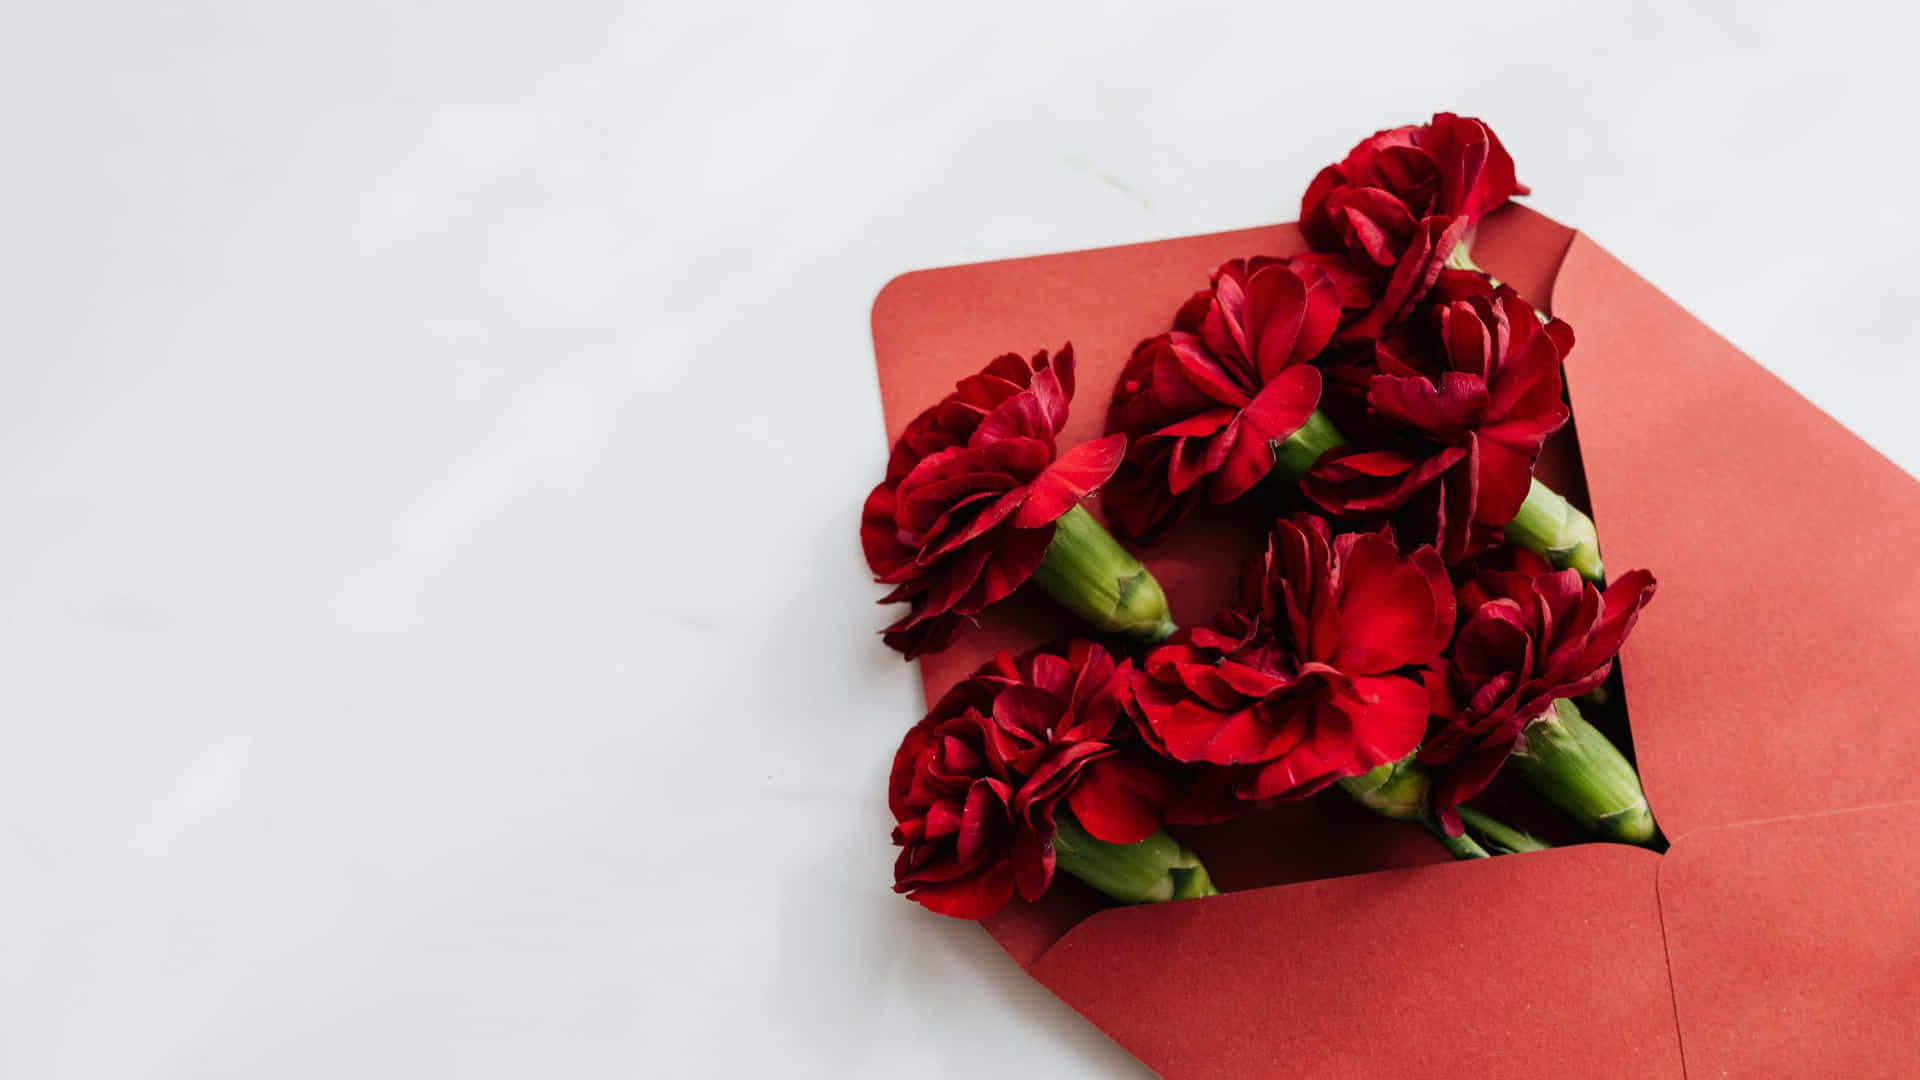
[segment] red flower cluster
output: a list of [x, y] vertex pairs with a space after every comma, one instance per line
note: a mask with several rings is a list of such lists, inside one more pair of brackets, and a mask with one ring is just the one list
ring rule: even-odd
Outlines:
[[952, 689], [906, 737], [894, 759], [889, 804], [898, 823], [893, 839], [902, 849], [895, 867], [896, 890], [936, 912], [978, 920], [1000, 909], [1017, 890], [1025, 899], [1037, 899], [1050, 886], [1056, 860], [1050, 842], [1063, 804], [1091, 837], [1117, 844], [1137, 843], [1155, 832], [1176, 791], [1163, 763], [1141, 742], [1123, 711], [1133, 665], [1095, 644], [1076, 640], [1062, 653], [1038, 650], [1016, 659], [1004, 654]]
[[[933, 911], [975, 919], [1046, 892], [1057, 869], [1128, 903], [1213, 892], [1200, 861], [1161, 825], [1206, 823], [1271, 800], [1298, 799], [1379, 768], [1352, 792], [1367, 807], [1461, 835], [1461, 809], [1532, 736], [1517, 770], [1577, 820], [1612, 838], [1647, 844], [1658, 835], [1632, 766], [1566, 700], [1599, 687], [1656, 585], [1644, 570], [1625, 574], [1604, 590], [1593, 522], [1532, 477], [1544, 443], [1570, 419], [1561, 374], [1574, 332], [1454, 255], [1480, 218], [1524, 191], [1502, 144], [1482, 122], [1442, 112], [1427, 124], [1377, 132], [1315, 178], [1303, 202], [1301, 228], [1313, 252], [1227, 261], [1178, 311], [1169, 330], [1137, 344], [1112, 395], [1105, 438], [1061, 453], [1056, 446], [1074, 389], [1072, 351], [1002, 356], [909, 424], [863, 511], [862, 542], [874, 574], [910, 612], [886, 630], [887, 643], [911, 656], [947, 646], [964, 622], [1031, 579], [1073, 613], [1150, 651], [1129, 657], [1088, 641], [996, 659], [947, 693], [901, 742], [890, 777], [898, 890]], [[1279, 467], [1332, 519], [1304, 512], [1273, 524], [1266, 547], [1243, 567], [1238, 600], [1208, 623], [1174, 633], [1162, 590], [1136, 557], [1074, 506], [1100, 487], [1116, 532], [1152, 540], [1202, 504], [1243, 500]], [[1526, 848], [1527, 838], [1475, 818], [1486, 842], [1444, 840], [1456, 856]]]
[[1107, 430], [1127, 435], [1130, 449], [1104, 501], [1122, 535], [1145, 539], [1156, 537], [1205, 498], [1217, 504], [1237, 499], [1273, 470], [1273, 445], [1303, 425], [1320, 402], [1321, 372], [1308, 363], [1328, 344], [1341, 317], [1341, 301], [1334, 278], [1314, 265], [1270, 258], [1231, 261], [1214, 271], [1209, 288], [1193, 295], [1176, 316], [1173, 331], [1140, 342], [1124, 370], [1109, 411]]
[[1124, 452], [1124, 438], [1105, 438], [1058, 453], [1054, 437], [1066, 422], [1074, 387], [1071, 345], [1050, 359], [1044, 349], [1028, 361], [1013, 353], [998, 357], [980, 373], [961, 380], [946, 398], [914, 418], [895, 445], [884, 479], [866, 499], [861, 529], [862, 546], [877, 581], [896, 587], [881, 602], [909, 602], [912, 610], [885, 631], [886, 643], [911, 657], [947, 646], [965, 621], [1011, 593], [1035, 573], [1053, 536], [1055, 521], [1114, 474]]
[[1561, 363], [1574, 344], [1571, 327], [1557, 319], [1541, 325], [1529, 304], [1508, 288], [1493, 289], [1478, 274], [1473, 296], [1438, 300], [1427, 312], [1428, 326], [1409, 328], [1375, 348], [1366, 395], [1376, 437], [1367, 444], [1328, 451], [1301, 484], [1306, 494], [1330, 512], [1363, 520], [1406, 508], [1400, 519], [1411, 538], [1435, 541], [1449, 564], [1458, 563], [1490, 547], [1528, 495], [1534, 465], [1546, 439], [1567, 422], [1569, 412], [1562, 398]]
[[1137, 708], [1154, 742], [1176, 761], [1222, 768], [1229, 793], [1243, 800], [1304, 797], [1340, 779], [1408, 756], [1428, 729], [1428, 695], [1418, 671], [1435, 663], [1452, 634], [1455, 611], [1452, 589], [1438, 555], [1430, 546], [1402, 556], [1389, 531], [1334, 535], [1324, 519], [1303, 515], [1275, 525], [1266, 550], [1245, 569], [1241, 601], [1209, 627], [1184, 631], [1150, 655], [1133, 681]]
[[1543, 562], [1521, 556], [1521, 570], [1484, 572], [1461, 588], [1462, 618], [1444, 684], [1437, 684], [1435, 728], [1421, 751], [1420, 761], [1434, 769], [1433, 806], [1450, 832], [1460, 830], [1457, 805], [1482, 791], [1523, 739], [1526, 726], [1543, 715], [1557, 699], [1577, 697], [1599, 686], [1608, 676], [1615, 657], [1656, 588], [1655, 577], [1641, 569], [1624, 574], [1602, 592], [1571, 570], [1555, 572]]
[[1478, 219], [1519, 192], [1511, 160], [1493, 133], [1477, 120], [1442, 113], [1429, 124], [1378, 132], [1316, 178], [1303, 203], [1302, 230], [1316, 251], [1283, 259], [1260, 257], [1229, 262], [1178, 313], [1173, 330], [1138, 344], [1113, 395], [1106, 430], [1127, 435], [1130, 448], [1104, 500], [1118, 531], [1137, 540], [1152, 541], [1202, 501], [1229, 503], [1252, 489], [1276, 464], [1275, 446], [1301, 428], [1322, 404], [1323, 366], [1359, 400], [1360, 420], [1381, 437], [1325, 455], [1307, 493], [1333, 514], [1375, 521], [1409, 506], [1401, 532], [1411, 540], [1434, 540], [1450, 565], [1481, 551], [1521, 505], [1541, 442], [1565, 420], [1557, 369], [1573, 341], [1566, 323], [1538, 328], [1526, 303], [1477, 272], [1446, 269], [1448, 258]]

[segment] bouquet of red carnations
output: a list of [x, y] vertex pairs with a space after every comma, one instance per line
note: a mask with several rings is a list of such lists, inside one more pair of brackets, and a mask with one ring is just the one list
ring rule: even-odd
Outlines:
[[[908, 658], [947, 648], [978, 614], [1030, 584], [1083, 623], [1087, 635], [991, 661], [948, 691], [902, 741], [891, 774], [897, 890], [938, 913], [985, 919], [1019, 896], [1036, 901], [1063, 871], [1122, 904], [1204, 897], [1217, 891], [1200, 859], [1164, 827], [1216, 823], [1261, 805], [1337, 792], [1386, 817], [1419, 824], [1459, 859], [1541, 849], [1545, 843], [1468, 805], [1506, 765], [1578, 824], [1608, 840], [1651, 846], [1661, 842], [1633, 765], [1581, 712], [1580, 701], [1601, 698], [1616, 655], [1655, 588], [1647, 571], [1605, 576], [1593, 521], [1534, 474], [1543, 444], [1570, 419], [1561, 375], [1575, 332], [1475, 266], [1468, 249], [1478, 220], [1524, 190], [1499, 139], [1479, 120], [1442, 113], [1427, 124], [1378, 132], [1312, 180], [1301, 207], [1309, 254], [1232, 259], [1171, 315], [1170, 328], [1135, 345], [1108, 403], [1105, 437], [1063, 449], [1057, 442], [1076, 392], [1073, 348], [997, 357], [909, 423], [864, 508], [861, 537], [872, 572], [908, 610], [884, 634]], [[1199, 625], [1176, 626], [1160, 584], [1123, 543], [1151, 545], [1198, 510], [1227, 505], [1265, 521], [1266, 544], [1241, 566], [1237, 599]], [[1106, 525], [1086, 505], [1098, 494]]]

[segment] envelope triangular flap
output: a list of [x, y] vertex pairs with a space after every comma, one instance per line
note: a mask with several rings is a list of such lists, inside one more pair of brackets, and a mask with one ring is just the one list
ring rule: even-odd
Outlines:
[[1583, 845], [1523, 857], [1393, 871], [1228, 894], [1204, 901], [1110, 909], [1088, 917], [1028, 969], [1033, 976], [1167, 1080], [1284, 1077], [1588, 1078], [1680, 1078], [1682, 1074], [1654, 885], [1659, 856], [1619, 845]]
[[1574, 324], [1578, 340], [1566, 368], [1603, 557], [1613, 572], [1643, 565], [1657, 573], [1661, 588], [1622, 657], [1639, 765], [1654, 813], [1671, 839], [1717, 825], [1879, 804], [1910, 798], [1920, 766], [1920, 723], [1915, 723], [1914, 681], [1920, 662], [1920, 485], [1587, 238], [1574, 237], [1552, 288], [1552, 312]]
[[1680, 1035], [1689, 1076], [1799, 1079], [1803, 1077], [1911, 1078], [1920, 1070], [1920, 903], [1920, 801], [1693, 831], [1677, 842], [1660, 863], [1658, 885]]

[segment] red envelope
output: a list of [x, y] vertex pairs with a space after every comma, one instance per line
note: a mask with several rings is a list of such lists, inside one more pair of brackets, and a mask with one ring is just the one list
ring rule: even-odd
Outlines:
[[[1577, 330], [1566, 376], [1575, 419], [1543, 463], [1562, 492], [1590, 506], [1609, 568], [1650, 567], [1661, 589], [1620, 660], [1633, 747], [1669, 852], [1593, 844], [1456, 864], [1422, 833], [1327, 796], [1215, 828], [1187, 831], [1225, 896], [1120, 909], [1065, 880], [1039, 905], [1015, 904], [984, 925], [1017, 963], [1159, 1074], [1172, 1080], [1229, 1077], [1912, 1077], [1920, 1072], [1920, 776], [1920, 486], [1582, 235], [1529, 210], [1511, 206], [1484, 221], [1472, 247], [1478, 263]], [[1099, 435], [1112, 385], [1134, 342], [1166, 328], [1175, 309], [1227, 258], [1305, 250], [1292, 225], [907, 274], [887, 284], [874, 304], [873, 329], [889, 439], [961, 377], [999, 353], [1075, 344], [1081, 389], [1062, 446]], [[1261, 532], [1258, 520], [1228, 510], [1193, 520], [1144, 555], [1183, 625], [1207, 620], [1230, 597], [1236, 565]], [[929, 700], [1000, 648], [1024, 649], [1070, 628], [1043, 600], [1019, 596], [921, 666]]]

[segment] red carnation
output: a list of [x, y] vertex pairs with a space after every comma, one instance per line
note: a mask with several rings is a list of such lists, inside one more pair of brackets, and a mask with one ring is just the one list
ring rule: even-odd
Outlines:
[[1304, 424], [1319, 403], [1321, 374], [1308, 363], [1327, 345], [1341, 316], [1341, 301], [1334, 279], [1317, 267], [1270, 258], [1229, 261], [1213, 273], [1210, 288], [1194, 295], [1179, 312], [1173, 332], [1141, 341], [1125, 367], [1109, 411], [1107, 429], [1129, 437], [1129, 452], [1104, 500], [1119, 532], [1139, 539], [1156, 537], [1204, 498], [1219, 504], [1237, 499], [1274, 469], [1274, 446]]
[[1413, 537], [1435, 540], [1449, 565], [1487, 549], [1519, 511], [1532, 483], [1532, 469], [1545, 440], [1565, 423], [1569, 413], [1561, 397], [1561, 364], [1573, 345], [1572, 328], [1558, 319], [1541, 326], [1530, 306], [1509, 288], [1436, 304], [1430, 327], [1383, 344], [1373, 353], [1377, 369], [1367, 381], [1367, 405], [1381, 438], [1327, 452], [1302, 482], [1303, 491], [1325, 508], [1339, 515], [1367, 517], [1399, 511]]
[[1114, 474], [1124, 451], [1124, 438], [1106, 438], [1057, 454], [1054, 435], [1065, 425], [1074, 388], [1072, 346], [1066, 345], [1051, 360], [1044, 349], [1028, 361], [1013, 353], [1001, 356], [911, 422], [894, 447], [884, 481], [873, 489], [864, 506], [860, 537], [876, 581], [896, 587], [881, 602], [909, 602], [912, 610], [885, 631], [886, 643], [911, 657], [943, 648], [953, 640], [965, 620], [1013, 592], [1033, 575], [1054, 535], [1054, 522]]
[[1301, 228], [1316, 251], [1344, 253], [1355, 266], [1371, 273], [1379, 282], [1373, 306], [1364, 317], [1341, 332], [1343, 341], [1380, 335], [1413, 310], [1478, 218], [1526, 190], [1515, 181], [1512, 160], [1489, 127], [1477, 120], [1441, 112], [1428, 124], [1380, 131], [1360, 143], [1341, 162], [1324, 168], [1310, 185], [1302, 201]]
[[1156, 743], [1173, 759], [1225, 768], [1234, 794], [1245, 800], [1304, 797], [1336, 781], [1403, 758], [1416, 748], [1426, 730], [1430, 699], [1417, 671], [1435, 662], [1451, 635], [1456, 604], [1443, 565], [1431, 546], [1401, 556], [1389, 531], [1333, 535], [1323, 518], [1301, 515], [1275, 524], [1266, 552], [1247, 565], [1239, 607], [1222, 615], [1212, 627], [1184, 631], [1151, 654], [1133, 680], [1136, 706]]
[[1434, 769], [1433, 805], [1450, 833], [1459, 833], [1458, 805], [1483, 790], [1513, 751], [1524, 748], [1526, 726], [1550, 713], [1556, 700], [1582, 695], [1600, 685], [1611, 671], [1612, 662], [1656, 588], [1655, 578], [1644, 570], [1629, 571], [1601, 592], [1572, 571], [1485, 571], [1461, 590], [1462, 600], [1474, 604], [1458, 633], [1444, 686], [1437, 686], [1438, 724], [1422, 749], [1420, 761]]
[[1302, 201], [1301, 227], [1317, 250], [1351, 249], [1358, 236], [1363, 246], [1371, 242], [1365, 235], [1380, 211], [1369, 208], [1390, 199], [1398, 215], [1417, 220], [1434, 216], [1465, 218], [1469, 225], [1528, 189], [1516, 182], [1513, 160], [1490, 128], [1480, 120], [1439, 112], [1427, 125], [1413, 125], [1377, 132], [1354, 147], [1343, 160], [1322, 170], [1310, 185]]
[[898, 823], [892, 838], [902, 849], [895, 866], [896, 890], [936, 912], [975, 920], [995, 913], [1018, 891], [1028, 900], [1038, 899], [1050, 885], [1056, 861], [1051, 843], [1062, 802], [1089, 835], [1112, 844], [1134, 844], [1154, 834], [1175, 792], [1164, 765], [1144, 746], [1122, 709], [1132, 671], [1131, 661], [1117, 661], [1102, 646], [1077, 639], [1062, 654], [1036, 650], [1016, 660], [1004, 653], [949, 691], [904, 740], [893, 763], [888, 802]]

